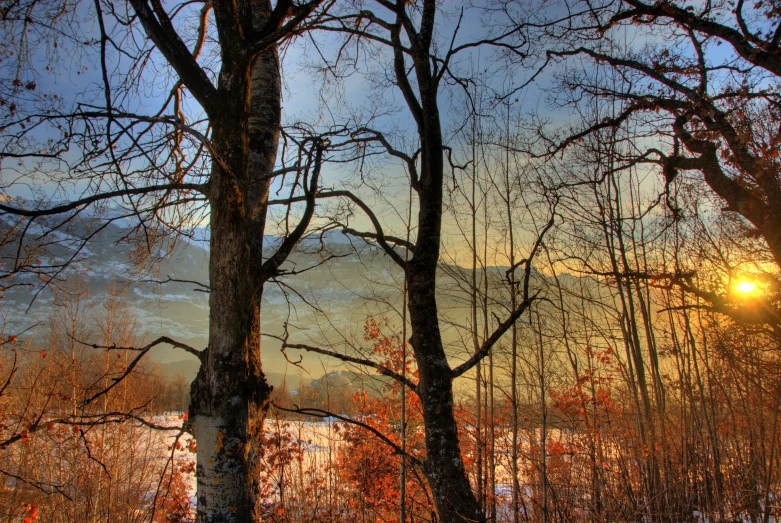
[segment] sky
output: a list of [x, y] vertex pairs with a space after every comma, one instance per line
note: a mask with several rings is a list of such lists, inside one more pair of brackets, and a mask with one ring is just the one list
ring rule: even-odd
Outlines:
[[[368, 63], [370, 75], [354, 71], [337, 84], [331, 83], [323, 90], [323, 73], [314, 70], [322, 65], [321, 56], [332, 57], [336, 50], [334, 38], [320, 34], [302, 36], [286, 47], [283, 56], [284, 85], [283, 104], [283, 120], [287, 123], [303, 121], [325, 126], [342, 124], [351, 120], [365, 121], [370, 114], [385, 113], [372, 121], [383, 131], [389, 131], [398, 142], [415, 143], [413, 123], [397, 89], [387, 83], [388, 50], [375, 55], [362, 55], [370, 59], [359, 68], [365, 71]], [[31, 56], [32, 69], [25, 71], [20, 80], [25, 84], [33, 80], [38, 83], [34, 95], [52, 97], [55, 93], [65, 108], [84, 102], [102, 101], [99, 48], [94, 42], [88, 44], [62, 42], [55, 52], [50, 46], [39, 46]], [[326, 185], [333, 188], [354, 187], [361, 194], [371, 195], [386, 226], [395, 234], [403, 236], [405, 219], [410, 205], [405, 170], [397, 161], [373, 163], [372, 170], [357, 174], [354, 165], [333, 164], [326, 167], [323, 178]], [[146, 71], [125, 95], [115, 80], [115, 100], [125, 100], [128, 110], [152, 114], [162, 105], [174, 79], [159, 54], [152, 53], [145, 65]], [[495, 60], [488, 48], [464, 53], [458, 60], [458, 67], [464, 71], [478, 71], [488, 86], [499, 92], [506, 92], [523, 83], [533, 72], [519, 67], [506, 69], [504, 74], [494, 74], [501, 64]], [[60, 186], [30, 177], [26, 171], [31, 164], [21, 167], [5, 160], [0, 168], [4, 185], [13, 177], [22, 175], [21, 183], [6, 189], [8, 195], [29, 197], [33, 188], [43, 195], [50, 195], [58, 188], [57, 198], [66, 198], [86, 189], [84, 180]], [[556, 110], [549, 108], [543, 90], [553, 80], [549, 73], [544, 73], [533, 84], [516, 95], [513, 120], [538, 110], [554, 121], [562, 121], [570, 115], [567, 110]], [[449, 132], [464, 120], [465, 111], [459, 100], [462, 94], [460, 87], [444, 86], [440, 98], [443, 127]], [[471, 262], [460, 246], [463, 229], [450, 214], [445, 221], [447, 254], [452, 262], [467, 265]], [[457, 45], [484, 34], [483, 20], [476, 10], [466, 10], [455, 41]], [[458, 3], [453, 1], [442, 4], [452, 13], [449, 17], [441, 16], [440, 36], [444, 46], [448, 43], [459, 19]], [[120, 71], [139, 65], [120, 50], [109, 51], [109, 71]], [[77, 14], [80, 19], [79, 29], [87, 39], [93, 39], [97, 32], [94, 16], [84, 12]], [[143, 43], [144, 34], [136, 32], [126, 36], [122, 44], [127, 50]], [[191, 123], [203, 117], [196, 103], [187, 98], [186, 112]], [[359, 215], [351, 225], [358, 229], [371, 230], [367, 220]], [[202, 63], [215, 69], [219, 66], [216, 57], [205, 53]], [[497, 247], [495, 265], [506, 265], [501, 249]], [[0, 64], [7, 71], [8, 59]], [[204, 226], [203, 221], [192, 226]]]

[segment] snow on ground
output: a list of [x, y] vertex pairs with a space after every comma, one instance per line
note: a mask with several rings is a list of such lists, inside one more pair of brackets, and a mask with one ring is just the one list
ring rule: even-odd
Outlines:
[[[271, 438], [271, 456], [281, 447], [289, 449], [294, 458], [287, 464], [286, 479], [290, 482], [290, 474], [311, 478], [329, 475], [328, 466], [334, 462], [341, 446], [345, 444], [342, 437], [345, 431], [336, 428], [343, 423], [333, 418], [315, 422], [267, 419], [265, 423], [267, 437]], [[160, 449], [159, 455], [161, 460], [169, 460], [173, 454], [175, 466], [188, 471], [183, 478], [187, 487], [188, 496], [194, 509], [196, 501], [196, 484], [195, 469], [196, 455], [191, 444], [192, 436], [188, 434], [181, 434], [179, 429], [172, 429]], [[511, 440], [509, 428], [497, 428], [497, 477], [496, 492], [497, 498], [505, 500], [500, 506], [507, 507], [511, 496], [509, 450], [500, 450]], [[274, 468], [263, 481], [268, 485], [268, 497], [264, 500], [271, 506], [278, 502], [277, 480], [279, 472]], [[572, 443], [580, 437], [575, 432], [552, 429], [548, 431], [549, 442]], [[154, 418], [154, 423], [169, 427], [181, 427], [184, 416], [176, 411]], [[529, 473], [522, 466], [520, 482], [529, 497], [531, 493], [529, 484], [535, 480], [525, 475]], [[528, 447], [530, 442], [520, 437], [521, 447]], [[179, 445], [173, 448], [177, 435]], [[277, 434], [282, 434], [282, 438], [271, 437]], [[534, 439], [537, 434], [526, 434]], [[571, 460], [571, 455], [563, 458]]]
[[[267, 419], [265, 423], [267, 436], [278, 433], [284, 433], [286, 442], [300, 447], [303, 458], [301, 465], [307, 473], [316, 474], [328, 464], [328, 455], [335, 455], [337, 448], [342, 442], [339, 431], [335, 429], [335, 420], [327, 420], [316, 422], [275, 420]], [[166, 438], [162, 439], [158, 454], [160, 460], [170, 460], [173, 455], [173, 464], [181, 470], [187, 470], [183, 477], [193, 509], [196, 503], [196, 481], [195, 468], [196, 460], [195, 447], [190, 445], [193, 438], [189, 433], [181, 433], [180, 428], [184, 419], [183, 413], [169, 412], [153, 418], [152, 422], [160, 426], [171, 427]], [[265, 501], [271, 504], [277, 500], [272, 496]]]

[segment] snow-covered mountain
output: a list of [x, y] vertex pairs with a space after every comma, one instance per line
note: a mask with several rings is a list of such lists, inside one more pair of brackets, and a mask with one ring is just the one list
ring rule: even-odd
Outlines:
[[[139, 264], [131, 242], [126, 241], [132, 229], [129, 222], [112, 223], [100, 229], [99, 222], [89, 218], [64, 225], [52, 220], [36, 220], [26, 233], [44, 247], [33, 253], [39, 262], [55, 265], [72, 260], [50, 285], [43, 288], [37, 275], [25, 271], [0, 283], [30, 284], [7, 289], [0, 305], [9, 322], [9, 328], [17, 332], [37, 322], [45, 325], [56, 309], [55, 298], [58, 292], [79, 292], [92, 306], [101, 307], [108, 293], [120, 293], [139, 322], [139, 338], [150, 340], [161, 335], [170, 336], [197, 348], [205, 348], [208, 332], [208, 293], [204, 291], [208, 281], [208, 229], [192, 230], [189, 238], [156, 248], [157, 259]], [[283, 266], [284, 276], [267, 284], [264, 290], [262, 319], [264, 333], [283, 336], [286, 325], [292, 342], [334, 346], [363, 344], [363, 325], [369, 315], [387, 316], [391, 325], [400, 326], [401, 271], [374, 246], [337, 230], [306, 237]], [[341, 367], [339, 363], [304, 353], [303, 371], [295, 366], [301, 354], [290, 350], [286, 357], [280, 350], [280, 341], [267, 336], [262, 343], [264, 370], [270, 374], [314, 378]], [[468, 301], [463, 283], [470, 280], [463, 269], [452, 266], [440, 271], [442, 299], [440, 305], [446, 342], [460, 339], [451, 325], [467, 325]], [[0, 263], [6, 272], [18, 262], [18, 251], [12, 241], [20, 232], [19, 224], [6, 216], [0, 219], [0, 238], [6, 238], [6, 245], [0, 245]], [[152, 354], [170, 374], [179, 368], [186, 377], [193, 376], [198, 360], [178, 350], [165, 347]], [[265, 242], [270, 255], [279, 243], [279, 238], [269, 237]], [[503, 279], [504, 269], [493, 268], [498, 279]], [[90, 235], [90, 241], [82, 247], [80, 239]], [[457, 346], [449, 352], [458, 358]], [[39, 327], [38, 334], [45, 335], [45, 329]]]
[[[105, 226], [88, 217], [68, 224], [42, 219], [36, 220], [23, 234], [40, 249], [28, 252], [39, 262], [52, 266], [70, 262], [47, 287], [33, 271], [23, 271], [1, 281], [8, 287], [0, 304], [12, 330], [18, 331], [37, 323], [46, 324], [56, 307], [55, 296], [77, 291], [93, 306], [99, 306], [109, 292], [119, 292], [137, 318], [142, 331], [138, 335], [148, 340], [161, 335], [171, 336], [197, 348], [205, 347], [208, 331], [208, 294], [197, 282], [208, 285], [208, 229], [192, 231], [191, 237], [157, 249], [157, 259], [138, 265], [132, 244], [126, 241], [131, 231], [128, 223], [112, 223]], [[283, 268], [289, 275], [265, 286], [263, 300], [264, 331], [282, 335], [285, 323], [298, 341], [320, 342], [328, 330], [324, 324], [337, 318], [334, 324], [355, 323], [359, 332], [371, 303], [391, 298], [397, 288], [398, 273], [363, 240], [347, 237], [337, 230], [305, 238]], [[0, 237], [8, 240], [0, 248], [0, 262], [6, 273], [19, 264], [17, 247], [12, 240], [21, 234], [24, 226], [11, 217], [0, 217]], [[269, 338], [264, 341], [264, 369], [270, 373], [300, 373], [281, 355], [279, 341]], [[195, 359], [173, 349], [163, 349], [153, 354], [170, 372], [179, 365], [187, 376], [195, 372]], [[279, 243], [280, 238], [268, 237], [265, 242], [270, 255]], [[318, 362], [313, 372], [316, 377], [327, 370]], [[81, 239], [91, 235], [90, 241], [83, 245]], [[372, 282], [366, 284], [363, 277], [369, 274]], [[37, 335], [46, 335], [42, 326]]]

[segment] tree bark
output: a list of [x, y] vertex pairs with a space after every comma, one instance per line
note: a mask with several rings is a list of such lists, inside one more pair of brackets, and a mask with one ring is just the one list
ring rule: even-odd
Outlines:
[[422, 151], [418, 222], [418, 238], [413, 257], [408, 263], [406, 273], [409, 300], [408, 305], [412, 330], [411, 344], [414, 351], [420, 377], [418, 388], [422, 406], [427, 456], [424, 468], [435, 502], [440, 520], [444, 523], [455, 522], [485, 522], [485, 517], [471, 488], [461, 456], [453, 404], [452, 372], [445, 353], [438, 321], [436, 294], [436, 275], [439, 258], [444, 174], [443, 153], [443, 142], [435, 93], [426, 97], [425, 90], [420, 98], [424, 112], [424, 124], [420, 132]]
[[[197, 522], [260, 522], [263, 508], [259, 496], [260, 450], [271, 389], [262, 371], [260, 352], [261, 328], [260, 315], [263, 284], [269, 275], [262, 272], [263, 244], [269, 185], [275, 165], [281, 119], [281, 82], [276, 46], [258, 55], [250, 69], [240, 60], [224, 59], [219, 85], [221, 109], [212, 119], [214, 147], [222, 162], [214, 162], [211, 181], [210, 310], [209, 343], [201, 368], [191, 388], [190, 418], [197, 443]], [[253, 2], [253, 24], [257, 30], [264, 25], [270, 13], [270, 2]]]

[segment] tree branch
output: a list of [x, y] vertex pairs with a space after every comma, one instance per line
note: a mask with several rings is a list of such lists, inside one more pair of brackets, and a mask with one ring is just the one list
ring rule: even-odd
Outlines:
[[118, 377], [113, 379], [113, 383], [82, 402], [82, 406], [88, 405], [96, 399], [106, 394], [116, 386], [131, 373], [145, 355], [154, 347], [161, 344], [168, 344], [192, 354], [201, 359], [204, 351], [200, 351], [190, 346], [172, 339], [166, 336], [162, 336], [143, 347], [118, 347], [114, 345], [110, 346], [86, 343], [79, 340], [73, 340], [84, 345], [98, 349], [117, 350], [134, 351], [139, 353], [128, 365], [125, 371]]
[[167, 15], [160, 9], [152, 10], [146, 0], [129, 0], [150, 39], [154, 42], [158, 49], [176, 71], [182, 81], [192, 93], [207, 113], [212, 113], [215, 109], [214, 99], [217, 94], [217, 90], [211, 82], [205, 72], [198, 64], [190, 51], [178, 35]]
[[47, 216], [64, 213], [77, 208], [99, 201], [126, 196], [141, 195], [159, 191], [182, 190], [194, 190], [205, 194], [206, 188], [206, 184], [180, 183], [178, 184], [168, 184], [126, 189], [97, 194], [81, 199], [47, 209], [27, 209], [17, 208], [0, 203], [0, 210], [7, 213], [21, 216], [34, 217]]
[[332, 357], [350, 363], [361, 365], [375, 369], [382, 375], [390, 378], [407, 387], [417, 394], [417, 385], [407, 378], [391, 370], [384, 366], [370, 360], [362, 358], [358, 358], [346, 355], [333, 351], [305, 344], [296, 343], [294, 344], [288, 343], [284, 338], [267, 334], [267, 336], [280, 340], [283, 344], [283, 348], [287, 348], [303, 350]]
[[376, 429], [367, 424], [351, 418], [333, 413], [328, 411], [316, 408], [300, 408], [290, 409], [274, 404], [274, 407], [285, 412], [307, 415], [324, 418], [327, 417], [332, 417], [346, 423], [358, 426], [370, 432], [378, 438], [384, 443], [393, 449], [395, 453], [400, 455], [418, 465], [422, 465], [421, 461], [417, 458], [404, 451], [402, 448]]

